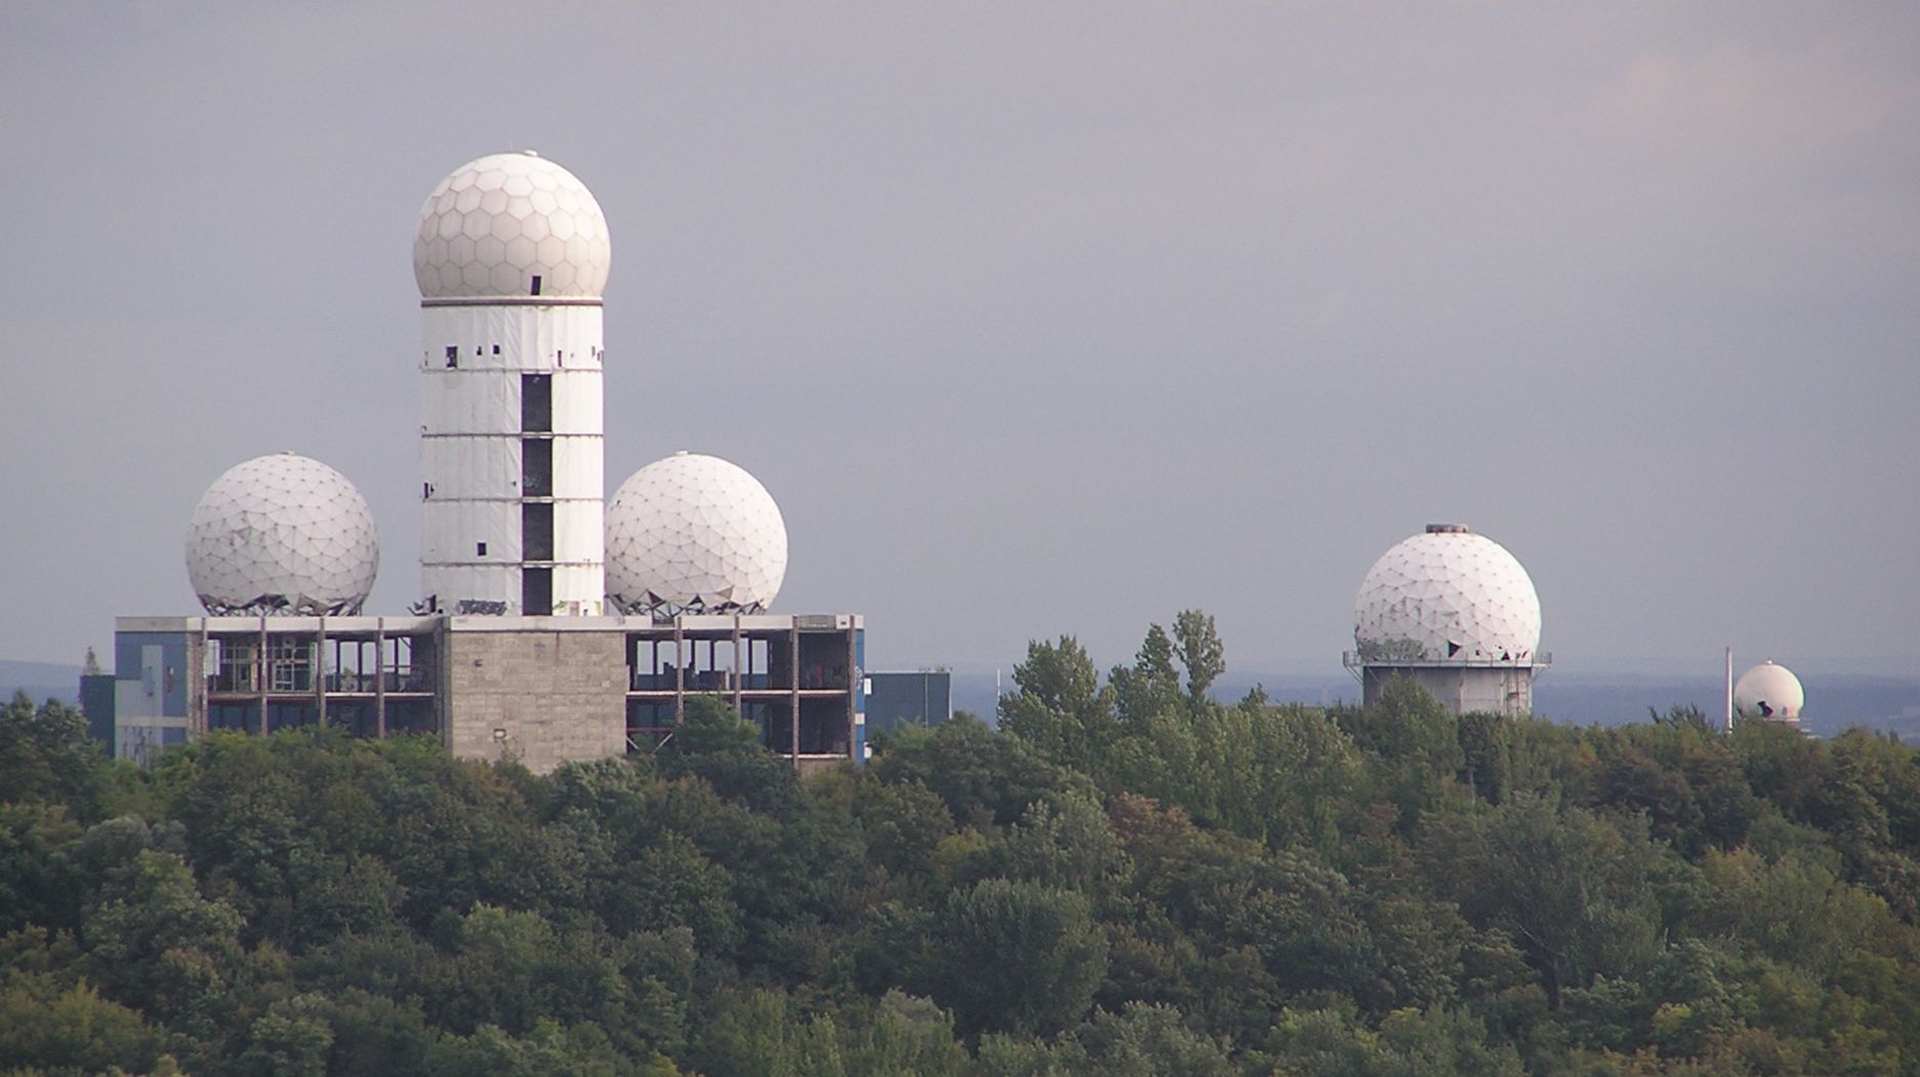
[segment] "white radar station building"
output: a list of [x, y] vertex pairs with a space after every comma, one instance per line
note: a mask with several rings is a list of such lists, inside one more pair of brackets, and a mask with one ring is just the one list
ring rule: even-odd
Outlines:
[[1459, 524], [1435, 524], [1393, 546], [1375, 562], [1363, 580], [1355, 602], [1354, 650], [1343, 654], [1343, 662], [1361, 681], [1364, 704], [1371, 705], [1391, 678], [1405, 675], [1456, 714], [1479, 712], [1516, 715], [1531, 713], [1533, 675], [1551, 662], [1540, 650], [1541, 608], [1532, 580], [1517, 559], [1499, 544]]
[[622, 613], [648, 614], [661, 621], [683, 613], [759, 613], [771, 605], [783, 582], [788, 553], [786, 528], [778, 506], [762, 484], [746, 470], [715, 456], [680, 452], [641, 468], [622, 484], [607, 512], [607, 597]]
[[226, 471], [206, 490], [193, 511], [186, 541], [186, 564], [191, 585], [205, 609], [212, 615], [337, 615], [358, 613], [374, 584], [379, 558], [377, 532], [367, 502], [349, 480], [328, 465], [290, 452], [252, 458]]
[[377, 570], [378, 546], [368, 505], [339, 472], [290, 453], [248, 461], [219, 478], [194, 511], [186, 563], [205, 615], [120, 616], [115, 622], [115, 671], [83, 690], [89, 724], [119, 757], [142, 761], [208, 732], [333, 728], [358, 737], [434, 736], [458, 758], [514, 761], [542, 774], [566, 763], [652, 752], [682, 727], [690, 699], [720, 699], [758, 727], [762, 744], [802, 773], [866, 760], [864, 619], [858, 613], [769, 613], [787, 570], [787, 534], [779, 507], [752, 475], [714, 456], [677, 454], [637, 472], [605, 511], [602, 300], [612, 251], [606, 219], [593, 194], [565, 168], [529, 152], [483, 156], [453, 171], [427, 196], [412, 242], [422, 315], [417, 372], [391, 371], [421, 384], [421, 589], [412, 608], [397, 615], [361, 612]]
[[1734, 710], [1743, 718], [1778, 722], [1798, 726], [1805, 699], [1804, 689], [1798, 678], [1786, 667], [1769, 660], [1747, 670], [1734, 685], [1733, 694]]
[[605, 217], [590, 191], [566, 169], [533, 153], [484, 156], [453, 171], [435, 187], [423, 206], [414, 243], [414, 268], [422, 306], [422, 596], [416, 612], [466, 614], [599, 615], [603, 600], [603, 293], [610, 269], [610, 237]]

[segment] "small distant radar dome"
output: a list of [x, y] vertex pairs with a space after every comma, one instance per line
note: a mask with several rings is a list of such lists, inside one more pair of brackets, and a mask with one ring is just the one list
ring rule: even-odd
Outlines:
[[788, 552], [786, 528], [778, 506], [763, 485], [744, 469], [717, 457], [683, 452], [661, 459], [637, 471], [620, 486], [606, 513], [606, 574], [608, 599], [625, 614], [649, 613], [659, 618], [685, 613], [759, 612], [771, 605], [783, 582]]
[[1355, 603], [1355, 643], [1360, 660], [1366, 663], [1449, 661], [1533, 665], [1541, 634], [1541, 606], [1532, 581], [1518, 560], [1501, 545], [1458, 524], [1436, 524], [1392, 547], [1375, 562], [1362, 581]]
[[1744, 718], [1798, 723], [1805, 700], [1804, 690], [1797, 676], [1785, 667], [1769, 660], [1747, 670], [1737, 681], [1734, 688], [1734, 701], [1736, 712]]
[[611, 258], [610, 236], [605, 216], [590, 190], [567, 169], [534, 153], [524, 152], [486, 155], [454, 170], [433, 189], [422, 209], [414, 246], [414, 268], [420, 294], [427, 299], [543, 296], [581, 298], [601, 298], [608, 278]]
[[205, 492], [194, 509], [186, 541], [186, 563], [191, 584], [205, 609], [212, 615], [337, 615], [358, 613], [374, 584], [379, 558], [377, 531], [366, 500], [344, 475], [323, 463], [290, 452], [250, 459], [226, 471]]

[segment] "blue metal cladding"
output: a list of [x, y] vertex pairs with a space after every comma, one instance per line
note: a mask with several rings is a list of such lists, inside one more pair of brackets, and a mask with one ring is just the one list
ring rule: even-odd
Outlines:
[[80, 700], [82, 712], [86, 716], [90, 735], [105, 746], [110, 754], [114, 741], [115, 691], [113, 675], [108, 674], [84, 675], [80, 678]]
[[881, 672], [866, 674], [873, 688], [871, 698], [867, 701], [869, 726], [885, 731], [904, 724], [929, 725], [943, 722], [951, 718], [951, 673], [939, 671]]
[[866, 688], [864, 646], [864, 629], [856, 629], [854, 634], [855, 666], [853, 673], [854, 706], [856, 717], [853, 733], [852, 758], [855, 766], [864, 766], [866, 759], [866, 726], [865, 722], [866, 706]]
[[116, 632], [115, 637], [115, 678], [124, 681], [141, 681], [143, 677], [143, 648], [158, 645], [162, 650], [157, 689], [161, 702], [161, 715], [169, 717], [187, 717], [188, 678], [198, 672], [187, 668], [189, 637], [186, 632]]

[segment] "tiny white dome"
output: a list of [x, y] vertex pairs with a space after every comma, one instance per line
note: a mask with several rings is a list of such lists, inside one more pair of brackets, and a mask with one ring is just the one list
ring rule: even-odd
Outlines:
[[1541, 608], [1535, 587], [1522, 565], [1503, 546], [1460, 525], [1439, 524], [1396, 544], [1377, 560], [1366, 575], [1355, 600], [1355, 643], [1362, 662], [1423, 661], [1498, 662], [1533, 665], [1541, 634]]
[[1734, 688], [1735, 709], [1742, 717], [1798, 723], [1804, 703], [1804, 690], [1798, 678], [1787, 668], [1769, 660], [1746, 671], [1737, 681]]
[[422, 208], [413, 252], [416, 281], [423, 298], [467, 298], [515, 296], [602, 297], [611, 262], [610, 236], [605, 216], [589, 189], [562, 166], [532, 153], [504, 153], [481, 157], [455, 170], [435, 187]]
[[357, 614], [374, 584], [379, 558], [377, 532], [367, 503], [348, 478], [325, 464], [290, 452], [253, 458], [226, 471], [207, 489], [194, 509], [186, 541], [186, 561], [191, 584], [206, 610], [213, 615], [260, 614]]
[[606, 512], [606, 573], [608, 600], [623, 612], [668, 616], [684, 612], [757, 612], [771, 605], [783, 581], [787, 560], [787, 534], [779, 508], [762, 484], [740, 467], [717, 457], [680, 452], [650, 464], [629, 476], [616, 493]]

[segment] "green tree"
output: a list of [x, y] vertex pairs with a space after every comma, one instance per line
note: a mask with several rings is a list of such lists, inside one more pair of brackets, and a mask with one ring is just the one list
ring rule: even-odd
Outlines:
[[1207, 699], [1212, 685], [1225, 670], [1224, 647], [1218, 635], [1213, 616], [1197, 609], [1183, 610], [1175, 616], [1174, 637], [1178, 656], [1187, 673], [1187, 689], [1190, 700], [1196, 705]]
[[1634, 976], [1652, 959], [1665, 925], [1651, 884], [1662, 854], [1634, 819], [1620, 820], [1620, 828], [1581, 808], [1559, 811], [1550, 803], [1534, 796], [1516, 796], [1502, 805], [1468, 814], [1431, 819], [1421, 847], [1424, 870], [1442, 897], [1457, 902], [1471, 923], [1505, 932], [1515, 939], [1541, 977], [1551, 1005], [1558, 1006], [1564, 989], [1585, 985], [1597, 974]]
[[230, 904], [203, 898], [187, 865], [176, 855], [148, 850], [138, 853], [130, 872], [106, 892], [105, 900], [86, 918], [82, 933], [89, 950], [87, 967], [91, 978], [119, 1002], [148, 1009], [163, 1020], [192, 1015], [213, 1026], [241, 959], [241, 916]]
[[1057, 643], [1030, 641], [1026, 660], [1014, 669], [1013, 678], [1018, 690], [1001, 698], [999, 705], [999, 728], [1027, 742], [1053, 762], [1089, 773], [1095, 772], [1106, 747], [1119, 733], [1110, 687], [1101, 687], [1098, 672], [1083, 647], [1071, 636], [1061, 636]]
[[99, 798], [106, 773], [101, 745], [90, 737], [85, 718], [79, 711], [51, 699], [36, 708], [24, 692], [16, 692], [11, 701], [0, 707], [0, 803], [41, 802], [64, 805], [74, 817], [87, 822], [96, 817]]
[[957, 718], [927, 729], [898, 730], [891, 748], [872, 762], [872, 774], [885, 785], [917, 781], [940, 796], [958, 824], [979, 827], [1010, 824], [1022, 816], [1030, 804], [1048, 794], [1073, 789], [1092, 790], [1086, 776], [1062, 767], [1042, 756], [1026, 738], [1001, 735], [978, 721]]
[[1114, 666], [1109, 676], [1119, 719], [1126, 727], [1137, 730], [1142, 728], [1153, 718], [1174, 712], [1179, 706], [1182, 696], [1179, 674], [1175, 667], [1176, 653], [1172, 641], [1160, 625], [1152, 624], [1131, 666]]
[[990, 878], [949, 896], [938, 924], [934, 997], [953, 1008], [964, 1029], [1052, 1033], [1080, 1019], [1086, 1012], [1107, 968], [1107, 942], [1085, 895], [1032, 883]]
[[692, 775], [705, 780], [724, 797], [739, 800], [758, 811], [785, 814], [794, 808], [797, 796], [793, 768], [763, 746], [759, 729], [719, 700], [706, 696], [689, 697], [684, 721], [655, 755], [661, 773], [669, 777]]
[[162, 1035], [134, 1009], [101, 997], [91, 985], [81, 982], [63, 987], [55, 976], [13, 973], [0, 980], [0, 1061], [12, 1071], [103, 1073], [110, 1070], [147, 1073], [171, 1067], [171, 1059], [162, 1062]]

